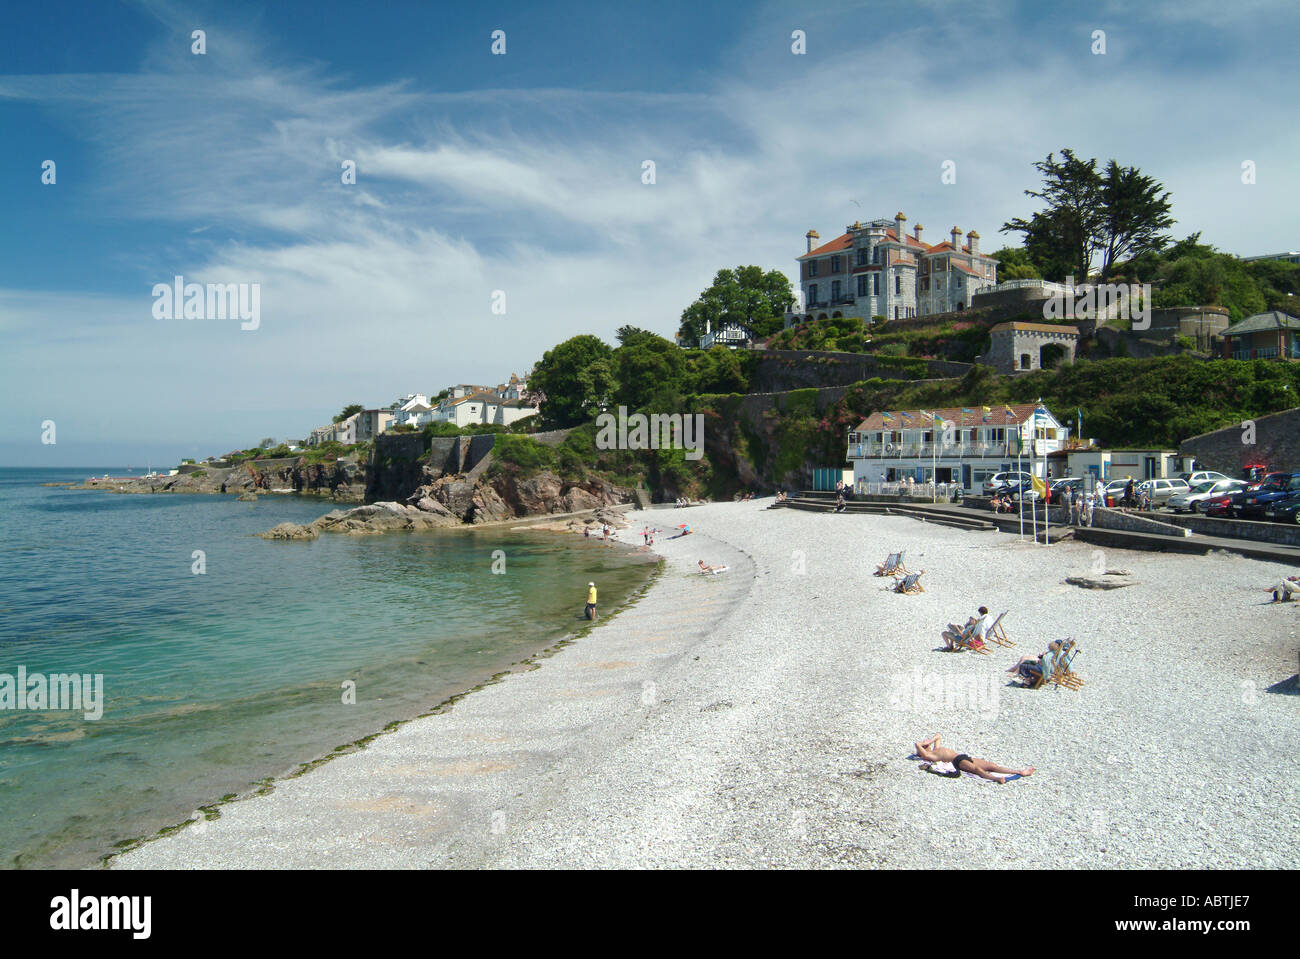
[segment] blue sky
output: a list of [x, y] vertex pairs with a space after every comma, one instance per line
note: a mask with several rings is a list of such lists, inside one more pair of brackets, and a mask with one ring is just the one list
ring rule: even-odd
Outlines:
[[[161, 464], [245, 446], [264, 436], [299, 439], [347, 403], [386, 404], [405, 392], [433, 392], [453, 382], [500, 382], [567, 336], [633, 323], [672, 336], [682, 310], [722, 267], [752, 262], [791, 273], [809, 227], [831, 239], [849, 222], [903, 211], [933, 240], [953, 227], [979, 230], [985, 250], [1004, 245], [1001, 222], [1031, 212], [1032, 162], [1059, 148], [1139, 166], [1173, 190], [1177, 237], [1201, 230], [1204, 241], [1243, 255], [1297, 249], [1296, 6], [1286, 2], [919, 3], [727, 4], [162, 3], [67, 3], [12, 12], [0, 37], [0, 366], [0, 465]], [[152, 286], [179, 274], [194, 282], [261, 284], [261, 327], [243, 331], [236, 320], [154, 320]], [[807, 55], [791, 54], [792, 30], [807, 32]], [[340, 183], [341, 161], [357, 163], [357, 184]], [[506, 31], [506, 55], [489, 52], [494, 29]], [[1106, 31], [1106, 55], [1091, 54], [1092, 31]], [[193, 29], [206, 31], [206, 55], [191, 53]], [[40, 444], [43, 421], [56, 422], [57, 444]], [[42, 161], [57, 163], [57, 183], [41, 184]], [[940, 183], [943, 161], [957, 163], [957, 183]], [[492, 291], [506, 292], [506, 315], [491, 313]], [[641, 183], [643, 160], [656, 162], [656, 184]], [[1241, 184], [1241, 163], [1255, 162], [1257, 183]]]

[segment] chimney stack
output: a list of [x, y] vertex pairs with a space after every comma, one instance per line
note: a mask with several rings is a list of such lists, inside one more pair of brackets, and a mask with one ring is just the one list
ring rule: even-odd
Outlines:
[[961, 251], [961, 232], [958, 226], [954, 226], [951, 230], [951, 242], [955, 253]]
[[906, 246], [906, 238], [904, 224], [907, 218], [902, 211], [896, 212], [895, 221], [896, 235], [900, 244]]
[[979, 237], [979, 233], [973, 230], [967, 233], [966, 235], [970, 252], [972, 256], [977, 255], [979, 251], [978, 247]]
[[915, 238], [918, 242], [922, 242], [922, 232], [924, 228], [922, 224], [917, 224], [914, 228], [914, 234]]
[[810, 254], [814, 246], [813, 241], [820, 238], [819, 233], [815, 230], [809, 230], [806, 235], [807, 247], [806, 252]]

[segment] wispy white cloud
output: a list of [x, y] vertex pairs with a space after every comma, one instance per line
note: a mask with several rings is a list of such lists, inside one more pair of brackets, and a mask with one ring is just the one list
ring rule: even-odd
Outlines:
[[[157, 386], [167, 410], [109, 396], [114, 419], [183, 437], [197, 430], [237, 445], [254, 435], [305, 433], [315, 422], [276, 422], [276, 415], [313, 396], [322, 416], [348, 401], [378, 402], [457, 380], [493, 380], [528, 367], [548, 346], [579, 331], [610, 335], [626, 322], [672, 334], [679, 314], [720, 267], [752, 262], [790, 272], [809, 226], [828, 238], [850, 221], [904, 210], [936, 240], [953, 225], [978, 229], [992, 250], [1003, 220], [1028, 212], [1033, 161], [1062, 146], [1139, 165], [1174, 189], [1179, 232], [1204, 230], [1206, 240], [1243, 253], [1291, 245], [1297, 186], [1282, 174], [1300, 136], [1277, 119], [1290, 112], [1288, 86], [1263, 84], [1239, 67], [1166, 76], [1162, 66], [1121, 45], [1109, 61], [1088, 55], [1086, 32], [1033, 43], [995, 9], [965, 11], [961, 23], [872, 32], [813, 57], [791, 56], [781, 14], [733, 42], [733, 71], [699, 94], [565, 90], [428, 92], [406, 81], [354, 86], [316, 63], [277, 68], [263, 45], [219, 24], [220, 70], [161, 43], [138, 75], [0, 77], [0, 96], [36, 102], [80, 124], [99, 161], [98, 212], [161, 224], [159, 243], [138, 257], [139, 298], [99, 297], [92, 291], [0, 296], [0, 322], [21, 364], [34, 362], [42, 374], [11, 380], [12, 399], [30, 415], [51, 395], [104, 386], [123, 373]], [[197, 281], [262, 283], [263, 325], [256, 333], [217, 323], [160, 324], [149, 315], [149, 287], [178, 273]], [[154, 7], [175, 36], [188, 36], [190, 18]], [[1239, 184], [1241, 159], [1260, 163], [1259, 185]], [[194, 381], [218, 374], [229, 389], [194, 390]], [[344, 159], [357, 162], [357, 185], [339, 182]], [[491, 293], [507, 292], [507, 315], [490, 313]], [[957, 184], [940, 183], [942, 161], [957, 162]], [[94, 338], [94, 358], [71, 344], [77, 336]], [[645, 159], [656, 163], [655, 185], [640, 182]], [[810, 29], [833, 30], [833, 17], [809, 18]], [[1243, 89], [1250, 89], [1252, 110], [1240, 109]]]

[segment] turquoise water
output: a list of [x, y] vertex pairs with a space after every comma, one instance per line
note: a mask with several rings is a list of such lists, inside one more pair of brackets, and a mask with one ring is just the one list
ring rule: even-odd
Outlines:
[[[643, 584], [651, 570], [644, 556], [577, 537], [502, 531], [463, 531], [354, 537], [329, 535], [312, 542], [269, 542], [251, 535], [284, 521], [306, 522], [329, 510], [328, 503], [268, 495], [251, 504], [215, 495], [126, 495], [45, 487], [38, 484], [126, 471], [96, 468], [68, 470], [0, 469], [0, 674], [67, 672], [103, 675], [104, 713], [96, 722], [71, 711], [0, 709], [0, 866], [71, 866], [91, 864], [114, 844], [180, 821], [205, 804], [381, 728], [387, 721], [420, 713], [578, 627], [588, 579], [599, 582], [603, 608], [610, 610]], [[355, 704], [344, 704], [344, 682], [355, 682]], [[496, 550], [504, 554], [505, 573], [491, 573]], [[195, 550], [204, 552], [205, 572], [194, 573]]]

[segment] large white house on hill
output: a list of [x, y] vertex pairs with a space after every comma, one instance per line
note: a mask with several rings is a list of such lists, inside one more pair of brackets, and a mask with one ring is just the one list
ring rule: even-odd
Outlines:
[[807, 253], [797, 258], [804, 315], [787, 317], [790, 322], [839, 316], [856, 316], [868, 321], [874, 316], [895, 319], [967, 309], [974, 294], [996, 286], [997, 261], [979, 251], [979, 234], [973, 230], [965, 234], [965, 244], [960, 229], [954, 225], [945, 241], [930, 245], [921, 239], [924, 227], [918, 224], [910, 236], [906, 231], [906, 217], [900, 210], [892, 221], [884, 218], [847, 226], [842, 236], [813, 248], [820, 235], [813, 229], [806, 234]]

